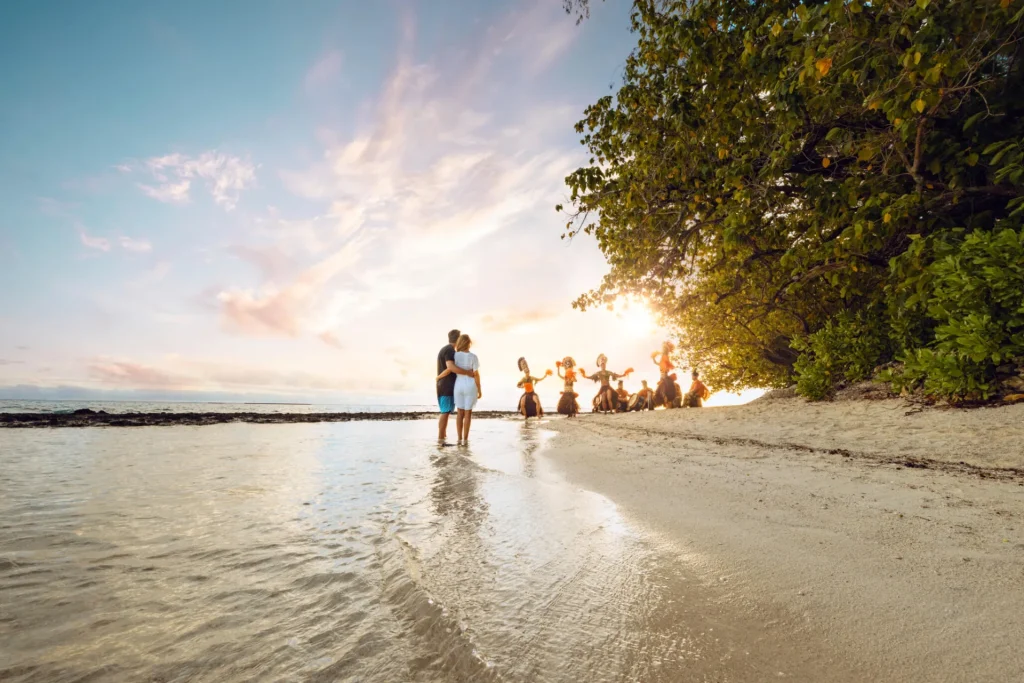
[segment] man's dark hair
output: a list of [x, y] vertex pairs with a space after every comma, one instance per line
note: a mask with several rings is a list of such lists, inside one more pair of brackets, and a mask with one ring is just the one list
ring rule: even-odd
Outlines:
[[448, 339], [449, 343], [454, 344], [458, 339], [461, 333], [458, 329], [452, 329], [448, 334]]

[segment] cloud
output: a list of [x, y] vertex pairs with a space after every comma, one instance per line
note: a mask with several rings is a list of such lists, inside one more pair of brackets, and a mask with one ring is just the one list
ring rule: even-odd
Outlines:
[[479, 321], [486, 332], [500, 333], [520, 331], [558, 318], [562, 312], [553, 308], [539, 308], [526, 310], [509, 310], [483, 316]]
[[261, 246], [233, 245], [226, 248], [229, 253], [239, 259], [255, 266], [260, 272], [264, 279], [272, 281], [295, 269], [293, 261], [283, 250], [273, 246]]
[[105, 252], [109, 252], [111, 247], [110, 241], [105, 238], [90, 236], [83, 227], [79, 226], [78, 230], [81, 243], [88, 248]]
[[150, 242], [143, 240], [139, 240], [125, 236], [121, 236], [119, 239], [119, 243], [122, 249], [129, 251], [140, 253], [147, 253], [153, 250]]
[[321, 56], [318, 60], [307, 72], [304, 79], [304, 86], [307, 93], [314, 94], [333, 83], [341, 73], [343, 62], [343, 54], [337, 50], [332, 50]]
[[326, 344], [340, 350], [345, 348], [335, 334], [329, 331], [324, 331], [317, 336]]
[[157, 184], [137, 183], [138, 187], [149, 197], [165, 203], [187, 203], [190, 199], [194, 180], [202, 181], [216, 203], [229, 211], [236, 207], [242, 192], [255, 184], [257, 167], [246, 160], [216, 151], [207, 151], [194, 158], [180, 153], [150, 158], [137, 167], [122, 165], [118, 167], [149, 173]]
[[221, 304], [222, 319], [229, 330], [239, 333], [257, 336], [297, 336], [305, 330], [328, 329], [333, 326], [323, 314], [325, 308], [347, 304], [324, 291], [324, 287], [340, 274], [357, 262], [364, 245], [364, 239], [353, 238], [331, 256], [302, 271], [289, 285], [281, 288], [271, 282], [258, 290], [235, 288], [220, 292], [217, 298]]
[[89, 365], [89, 372], [103, 383], [140, 388], [189, 388], [193, 383], [189, 378], [173, 375], [153, 367], [137, 363], [125, 361], [97, 361]]
[[[411, 43], [403, 45], [395, 68], [372, 103], [364, 108], [365, 120], [347, 135], [337, 131], [319, 136], [326, 146], [320, 161], [305, 169], [279, 171], [283, 186], [298, 197], [319, 201], [330, 207], [327, 213], [305, 221], [295, 221], [311, 254], [319, 258], [285, 284], [276, 270], [259, 289], [229, 289], [220, 295], [225, 320], [233, 331], [248, 334], [299, 336], [337, 327], [353, 315], [364, 313], [385, 302], [427, 298], [435, 291], [460, 284], [448, 275], [473, 270], [461, 254], [492, 234], [527, 222], [559, 201], [564, 178], [578, 161], [574, 154], [531, 137], [528, 147], [517, 137], [500, 135], [502, 117], [511, 115], [491, 95], [495, 66], [493, 30], [476, 47], [477, 51], [449, 64], [417, 63]], [[554, 15], [546, 3], [537, 2], [538, 10], [517, 19], [509, 61], [517, 66], [520, 52], [531, 52], [542, 18]], [[331, 266], [340, 252], [347, 253], [344, 272]], [[523, 93], [508, 92], [508, 98], [528, 97], [531, 87], [522, 83]], [[359, 235], [359, 250], [354, 252], [347, 239]], [[312, 274], [330, 272], [329, 278]]]
[[114, 243], [108, 238], [90, 235], [83, 225], [79, 224], [77, 226], [80, 242], [85, 246], [91, 249], [104, 252], [110, 252], [115, 245], [126, 251], [137, 253], [148, 253], [152, 251], [152, 246], [150, 242], [125, 236], [121, 236]]
[[189, 200], [189, 193], [191, 185], [191, 180], [185, 179], [178, 183], [168, 183], [155, 187], [141, 183], [136, 184], [139, 188], [145, 194], [151, 198], [166, 203], [187, 203]]
[[4, 359], [0, 358], [0, 366], [15, 365], [19, 365], [25, 362], [18, 360], [14, 360]]

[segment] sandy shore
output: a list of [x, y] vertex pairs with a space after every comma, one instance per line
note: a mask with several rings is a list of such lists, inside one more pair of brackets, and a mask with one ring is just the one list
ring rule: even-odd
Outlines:
[[808, 404], [800, 399], [760, 400], [748, 406], [550, 420], [547, 426], [559, 432], [548, 454], [571, 481], [613, 499], [628, 518], [678, 546], [681, 556], [731, 608], [751, 614], [783, 613], [797, 630], [813, 636], [807, 646], [828, 649], [829, 680], [1000, 682], [1024, 680], [1024, 545], [1024, 405], [966, 411], [918, 408], [899, 400]]

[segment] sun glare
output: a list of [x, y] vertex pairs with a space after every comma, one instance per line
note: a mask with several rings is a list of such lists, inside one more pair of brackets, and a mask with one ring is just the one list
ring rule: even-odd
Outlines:
[[649, 336], [657, 330], [657, 324], [653, 315], [644, 302], [635, 300], [628, 300], [616, 308], [616, 316], [620, 321], [624, 332], [631, 337], [640, 338]]

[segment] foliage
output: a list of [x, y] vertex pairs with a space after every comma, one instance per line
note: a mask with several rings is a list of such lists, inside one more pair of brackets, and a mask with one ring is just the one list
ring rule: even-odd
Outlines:
[[877, 364], [888, 360], [891, 350], [884, 320], [877, 316], [843, 313], [828, 322], [819, 330], [805, 337], [795, 340], [793, 346], [802, 353], [794, 365], [798, 392], [809, 398], [817, 400], [830, 396], [834, 386], [840, 380], [855, 382], [869, 378]]
[[928, 394], [958, 400], [988, 398], [995, 388], [992, 381], [998, 366], [1024, 358], [1024, 231], [1007, 227], [991, 232], [975, 231], [966, 235], [959, 230], [925, 239], [918, 239], [894, 264], [894, 271], [905, 275], [896, 288], [902, 308], [902, 318], [925, 318], [934, 324], [932, 348], [908, 348], [901, 358], [905, 365], [902, 372], [891, 377], [897, 388], [921, 388]]
[[[945, 298], [937, 283], [953, 281], [942, 270], [950, 235], [984, 235], [1020, 225], [1024, 211], [1024, 98], [1020, 98], [1024, 1], [852, 0], [634, 0], [632, 22], [639, 43], [626, 62], [621, 89], [589, 106], [577, 127], [591, 161], [566, 178], [570, 193], [566, 236], [594, 235], [611, 268], [598, 288], [574, 302], [580, 308], [612, 304], [621, 296], [642, 296], [678, 331], [682, 348], [718, 388], [789, 383], [800, 349], [815, 349], [816, 341], [852, 330], [838, 316], [888, 310], [892, 320], [871, 314], [892, 342], [868, 348], [896, 347], [909, 359], [967, 353], [950, 345], [1014, 337], [1004, 316], [983, 320], [983, 290], [957, 310], [955, 321], [920, 296]], [[586, 1], [567, 0], [565, 7], [586, 10]], [[800, 364], [810, 383], [810, 359]]]

